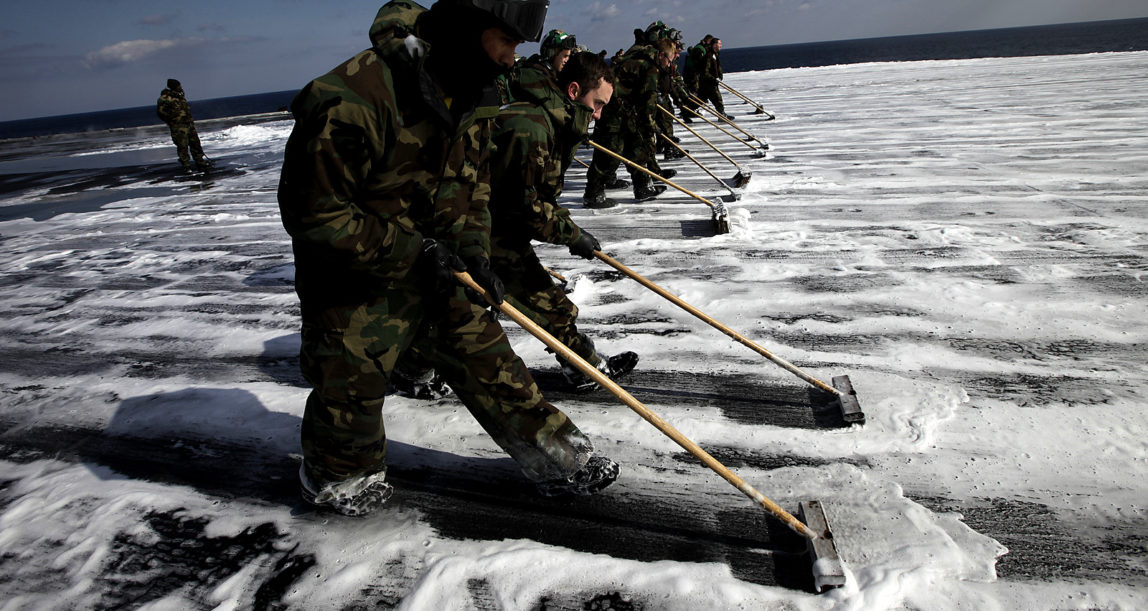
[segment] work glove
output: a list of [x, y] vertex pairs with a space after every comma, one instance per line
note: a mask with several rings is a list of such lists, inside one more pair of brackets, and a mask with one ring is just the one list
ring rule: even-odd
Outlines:
[[428, 238], [423, 241], [420, 253], [416, 261], [415, 266], [421, 277], [435, 293], [447, 293], [460, 284], [453, 272], [467, 270], [467, 265], [445, 245], [433, 239]]
[[579, 238], [568, 247], [571, 254], [587, 259], [595, 259], [594, 252], [601, 249], [600, 243], [593, 235], [583, 229]]
[[[489, 260], [483, 256], [466, 258], [466, 266], [472, 279], [486, 291], [486, 296], [496, 304], [501, 304], [504, 298], [505, 290], [503, 282], [490, 268]], [[475, 293], [469, 296], [473, 302], [484, 306], [488, 305], [487, 301]]]

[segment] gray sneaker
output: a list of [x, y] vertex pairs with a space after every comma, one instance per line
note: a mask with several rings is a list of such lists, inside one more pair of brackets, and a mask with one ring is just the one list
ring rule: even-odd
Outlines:
[[356, 517], [364, 516], [383, 506], [393, 493], [393, 487], [384, 481], [385, 470], [366, 475], [353, 476], [345, 480], [318, 485], [307, 476], [302, 465], [299, 474], [301, 496], [308, 504], [330, 509], [345, 516]]
[[585, 466], [567, 478], [551, 480], [535, 483], [540, 494], [549, 497], [568, 495], [588, 496], [596, 493], [606, 488], [616, 480], [619, 474], [619, 466], [615, 461], [603, 456], [595, 455], [590, 457]]

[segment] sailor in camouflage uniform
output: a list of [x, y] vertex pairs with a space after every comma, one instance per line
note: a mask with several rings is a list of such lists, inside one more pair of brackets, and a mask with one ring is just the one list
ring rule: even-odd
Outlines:
[[723, 78], [720, 57], [720, 52], [722, 48], [722, 41], [718, 38], [708, 35], [709, 43], [704, 42], [699, 45], [699, 54], [697, 66], [697, 97], [711, 106], [724, 116], [724, 105], [719, 83]]
[[[634, 44], [613, 68], [615, 75], [615, 95], [595, 125], [593, 141], [643, 167], [657, 167], [655, 158], [657, 126], [656, 121], [659, 69], [669, 64], [673, 53], [673, 42], [661, 38], [650, 45]], [[616, 158], [595, 149], [591, 166], [587, 172], [587, 185], [583, 199], [584, 205], [590, 208], [610, 207], [611, 202], [604, 194], [605, 182], [613, 176], [620, 163]], [[637, 201], [650, 200], [665, 191], [665, 185], [651, 185], [650, 176], [628, 166], [633, 186], [634, 196]]]
[[[667, 66], [659, 62], [657, 106], [671, 107], [672, 73], [677, 55], [674, 54]], [[665, 38], [672, 40], [669, 27], [659, 20], [652, 23], [644, 30], [634, 29], [635, 45], [656, 45], [658, 40]], [[667, 146], [663, 134], [673, 135], [672, 119], [667, 122], [665, 114], [655, 107], [653, 111], [653, 119], [657, 128], [653, 141], [648, 144], [657, 153], [664, 153]], [[678, 172], [673, 169], [662, 169], [655, 154], [650, 154], [647, 160], [646, 169], [666, 179], [673, 178]], [[663, 158], [668, 161], [682, 157], [683, 155], [664, 154]], [[613, 188], [609, 183], [606, 189]]]
[[[168, 125], [172, 139], [177, 149], [177, 155], [185, 172], [194, 172], [197, 168], [202, 171], [210, 169], [212, 165], [205, 155], [195, 127], [189, 104], [179, 81], [175, 79], [169, 79], [157, 102], [156, 112], [158, 117]], [[194, 157], [195, 165], [191, 164]]]
[[495, 301], [501, 301], [504, 287], [489, 265], [488, 157], [498, 103], [492, 80], [512, 64], [517, 43], [540, 37], [548, 0], [439, 0], [429, 11], [409, 0], [396, 0], [381, 7], [370, 30], [371, 47], [306, 86], [291, 104], [297, 122], [287, 145], [279, 189], [280, 211], [293, 245], [302, 318], [301, 369], [311, 386], [302, 423], [301, 493], [307, 501], [350, 515], [363, 515], [384, 504], [392, 489], [384, 480], [386, 444], [382, 407], [394, 364], [408, 349], [440, 371], [470, 412], [544, 494], [593, 494], [617, 478], [617, 464], [595, 453], [591, 442], [561, 411], [545, 401], [521, 359], [514, 354], [500, 325], [485, 307], [471, 302], [452, 274], [464, 267]]
[[[565, 173], [587, 131], [591, 117], [596, 119], [613, 94], [613, 75], [607, 63], [597, 54], [581, 52], [562, 62], [567, 68], [555, 74], [553, 57], [543, 52], [515, 65], [512, 95], [518, 101], [501, 109], [493, 142], [498, 151], [491, 164], [492, 268], [505, 283], [507, 301], [600, 371], [616, 379], [632, 370], [639, 358], [633, 351], [607, 357], [598, 353], [592, 340], [576, 328], [578, 309], [541, 263], [531, 244], [532, 240], [569, 246], [570, 252], [591, 260], [600, 246], [596, 238], [573, 221], [568, 210], [557, 203], [562, 191]], [[396, 389], [400, 394], [425, 399], [437, 398], [440, 392], [439, 377], [427, 364], [405, 356], [396, 370]], [[597, 383], [558, 356], [564, 377], [576, 390], [587, 391], [597, 388]]]
[[[682, 54], [681, 33], [677, 30], [666, 26], [660, 22], [655, 22], [647, 31], [647, 37], [651, 40], [666, 38], [672, 41], [675, 47], [673, 61], [667, 66], [660, 70], [659, 81], [659, 106], [671, 112], [675, 103], [680, 109], [688, 98], [683, 79], [679, 73], [677, 58]], [[682, 141], [674, 133], [675, 121], [671, 115], [659, 109], [656, 114], [659, 131], [657, 150], [663, 154], [663, 158], [668, 161], [685, 157], [685, 154], [673, 145]], [[671, 178], [672, 174], [664, 177]]]
[[[694, 96], [699, 96], [699, 79], [709, 51], [709, 46], [713, 37], [707, 34], [698, 44], [691, 47], [687, 50], [683, 75], [686, 90]], [[681, 116], [685, 122], [690, 123], [693, 118], [693, 111], [697, 111], [701, 107], [691, 98], [687, 98]]]
[[[591, 260], [600, 246], [595, 237], [572, 221], [568, 210], [557, 203], [562, 191], [564, 174], [587, 132], [591, 118], [597, 119], [613, 94], [613, 73], [599, 54], [581, 52], [572, 57], [556, 76], [550, 64], [540, 57], [519, 66], [513, 97], [520, 101], [501, 110], [493, 141], [499, 152], [492, 162], [492, 267], [506, 283], [508, 301], [591, 364], [613, 378], [631, 371], [638, 361], [636, 353], [628, 352], [606, 358], [596, 350], [593, 341], [576, 327], [578, 310], [540, 261], [531, 244], [532, 240], [569, 246], [570, 252]], [[565, 379], [579, 390], [592, 390], [598, 385], [559, 356]]]
[[553, 75], [561, 71], [569, 59], [578, 49], [577, 41], [575, 36], [558, 29], [550, 31], [541, 43], [539, 54], [530, 58], [534, 64], [540, 61]]
[[539, 52], [525, 59], [517, 58], [514, 67], [506, 74], [500, 76], [497, 82], [503, 103], [508, 104], [515, 101], [513, 94], [514, 83], [519, 77], [521, 66], [534, 66], [545, 70], [555, 76], [563, 67], [565, 63], [577, 49], [577, 44], [575, 36], [554, 28], [542, 40]]

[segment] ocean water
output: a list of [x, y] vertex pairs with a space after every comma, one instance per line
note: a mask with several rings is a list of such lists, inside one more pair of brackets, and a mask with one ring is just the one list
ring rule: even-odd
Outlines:
[[[725, 49], [722, 55], [723, 69], [728, 73], [747, 71], [871, 62], [909, 61], [985, 57], [1016, 57], [1038, 55], [1068, 55], [1085, 53], [1148, 50], [1148, 18], [1138, 19], [866, 39]], [[0, 139], [35, 137], [57, 134], [159, 125], [153, 105], [132, 108], [4, 122], [0, 122]], [[191, 101], [196, 120], [266, 113], [286, 109], [296, 90]]]
[[728, 73], [746, 71], [877, 62], [1036, 56], [1148, 50], [1148, 18], [905, 36], [726, 49], [722, 53], [723, 70]]
[[[0, 123], [0, 139], [38, 137], [52, 135], [163, 125], [155, 113], [155, 104], [145, 106], [87, 113], [28, 119]], [[284, 91], [200, 100], [190, 100], [194, 117], [196, 121], [268, 113], [286, 109], [297, 90]]]

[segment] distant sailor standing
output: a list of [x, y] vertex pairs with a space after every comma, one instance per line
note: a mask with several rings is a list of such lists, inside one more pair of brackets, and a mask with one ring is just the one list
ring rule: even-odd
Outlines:
[[[190, 108], [180, 82], [175, 79], [169, 79], [157, 102], [157, 116], [168, 125], [181, 164], [185, 172], [192, 172], [196, 170], [206, 171], [213, 166], [204, 153], [193, 120]], [[194, 156], [195, 166], [191, 165]]]
[[725, 115], [725, 110], [719, 83], [723, 78], [720, 57], [720, 53], [723, 45], [721, 39], [707, 34], [708, 44], [705, 39], [699, 45], [701, 58], [697, 70], [697, 97], [710, 105], [720, 114]]

